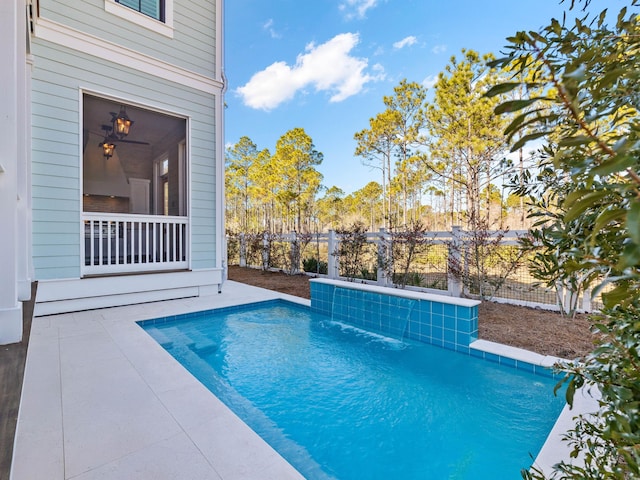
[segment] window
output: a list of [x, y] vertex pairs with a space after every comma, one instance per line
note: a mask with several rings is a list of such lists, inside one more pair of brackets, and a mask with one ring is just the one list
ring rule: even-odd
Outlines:
[[157, 20], [164, 22], [165, 20], [165, 4], [164, 0], [116, 0], [116, 2]]
[[165, 36], [169, 38], [173, 38], [173, 6], [174, 0], [104, 0], [105, 10], [110, 13], [145, 28]]

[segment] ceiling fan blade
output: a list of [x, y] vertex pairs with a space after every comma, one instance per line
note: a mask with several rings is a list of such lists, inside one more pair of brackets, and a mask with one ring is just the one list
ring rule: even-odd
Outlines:
[[135, 144], [146, 145], [150, 145], [150, 143], [148, 142], [139, 141], [122, 139], [116, 139], [115, 138], [114, 143], [126, 143]]

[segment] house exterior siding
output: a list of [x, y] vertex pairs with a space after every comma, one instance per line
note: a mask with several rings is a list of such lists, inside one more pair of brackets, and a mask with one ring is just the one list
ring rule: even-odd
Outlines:
[[173, 0], [173, 38], [165, 37], [131, 22], [121, 21], [105, 10], [105, 3], [112, 0], [84, 0], [80, 9], [77, 0], [40, 0], [40, 16], [87, 34], [93, 35], [112, 43], [120, 45], [127, 49], [137, 51], [162, 61], [216, 79], [216, 6], [214, 1], [192, 0]]
[[[109, 0], [28, 0], [0, 3], [0, 52], [11, 64], [0, 73], [1, 84], [9, 89], [0, 101], [0, 220], [12, 234], [0, 239], [0, 265], [4, 271], [0, 283], [0, 344], [19, 341], [21, 334], [21, 301], [29, 300], [31, 281], [39, 281], [36, 315], [190, 295], [205, 295], [218, 292], [223, 280], [223, 171], [224, 165], [223, 126], [224, 84], [222, 54], [222, 0], [165, 0], [168, 12], [164, 24]], [[152, 214], [182, 222], [186, 237], [171, 236], [183, 250], [173, 271], [147, 268], [118, 277], [108, 273], [87, 276], [86, 259], [87, 239], [84, 206], [93, 204], [83, 196], [88, 176], [84, 177], [87, 137], [95, 150], [99, 146], [83, 122], [86, 97], [104, 98], [113, 104], [125, 104], [177, 124], [187, 140], [171, 150], [159, 145], [181, 172], [171, 181], [166, 198], [180, 199], [170, 212], [158, 212], [155, 202]], [[155, 261], [147, 252], [146, 262]]]
[[[81, 132], [81, 91], [99, 92], [113, 96], [123, 96], [112, 87], [117, 84], [121, 90], [127, 92], [126, 97], [146, 106], [179, 114], [190, 118], [190, 144], [192, 244], [192, 269], [214, 268], [216, 264], [216, 141], [211, 131], [216, 122], [215, 99], [213, 95], [151, 76], [143, 71], [120, 66], [112, 68], [105, 67], [100, 59], [65, 47], [36, 39], [32, 45], [36, 60], [33, 71], [34, 98], [32, 103], [33, 143], [42, 147], [33, 151], [33, 186], [34, 212], [42, 209], [45, 213], [34, 218], [34, 232], [33, 251], [36, 279], [80, 277], [80, 222], [82, 177], [80, 144]], [[58, 166], [64, 168], [60, 173], [55, 172]], [[147, 85], [154, 85], [153, 91]]]

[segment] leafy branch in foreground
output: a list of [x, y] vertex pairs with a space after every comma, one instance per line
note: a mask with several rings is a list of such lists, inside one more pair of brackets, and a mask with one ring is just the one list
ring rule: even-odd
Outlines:
[[[566, 439], [573, 448], [572, 456], [584, 460], [573, 465], [568, 460], [555, 466], [550, 478], [611, 479], [640, 478], [640, 254], [640, 118], [638, 112], [640, 100], [640, 27], [637, 13], [629, 13], [626, 6], [613, 18], [606, 10], [594, 15], [586, 13], [567, 26], [555, 20], [539, 32], [519, 32], [509, 39], [509, 55], [491, 64], [514, 72], [513, 81], [494, 86], [487, 95], [504, 94], [519, 86], [541, 92], [519, 100], [505, 102], [495, 109], [497, 114], [516, 114], [506, 132], [513, 137], [521, 139], [511, 147], [515, 151], [530, 140], [547, 138], [548, 161], [541, 166], [541, 173], [551, 173], [540, 185], [529, 185], [529, 192], [544, 206], [533, 210], [545, 249], [540, 258], [540, 276], [548, 279], [580, 277], [599, 284], [597, 290], [602, 292], [604, 308], [594, 328], [602, 337], [600, 344], [583, 361], [564, 364], [559, 367], [566, 375], [562, 383], [567, 383], [567, 402], [572, 405], [575, 391], [582, 386], [598, 390], [600, 395], [598, 412], [579, 416], [575, 427], [566, 433]], [[546, 478], [541, 470], [523, 471], [523, 478], [537, 479]], [[526, 85], [514, 80], [527, 77], [530, 81]], [[636, 8], [640, 0], [630, 0], [629, 5]], [[528, 134], [514, 137], [526, 127]]]

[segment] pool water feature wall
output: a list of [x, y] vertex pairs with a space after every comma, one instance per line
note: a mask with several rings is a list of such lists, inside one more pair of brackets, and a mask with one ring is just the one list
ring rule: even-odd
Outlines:
[[470, 353], [469, 345], [478, 339], [478, 309], [479, 301], [377, 286], [325, 279], [310, 279], [311, 297], [311, 310], [329, 316], [334, 320], [399, 339], [405, 338], [435, 345], [452, 350]]

